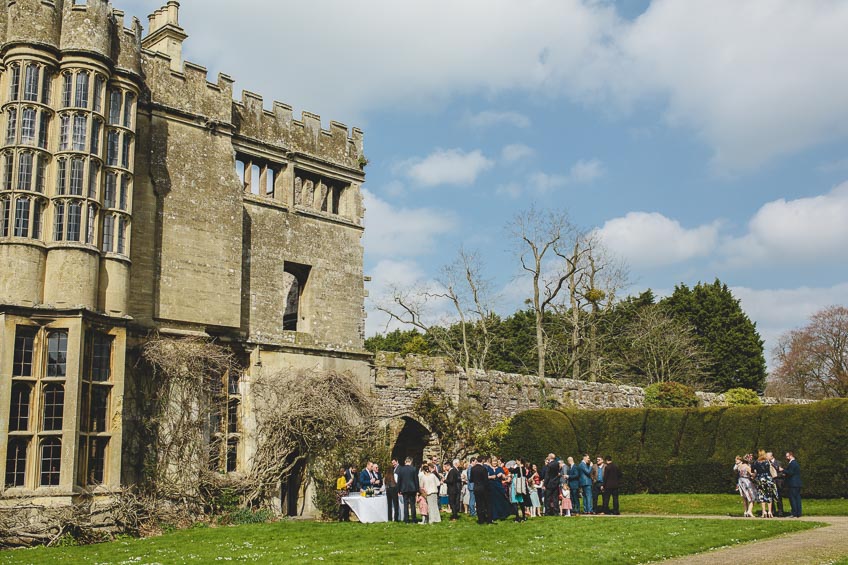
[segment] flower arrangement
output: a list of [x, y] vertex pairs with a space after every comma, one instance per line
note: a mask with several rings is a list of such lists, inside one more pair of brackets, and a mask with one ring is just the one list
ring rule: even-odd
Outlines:
[[373, 497], [375, 494], [375, 490], [373, 487], [369, 487], [365, 489], [365, 496], [368, 497]]

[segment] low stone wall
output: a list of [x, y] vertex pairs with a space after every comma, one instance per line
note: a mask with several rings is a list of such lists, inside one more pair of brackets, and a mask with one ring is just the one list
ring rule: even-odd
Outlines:
[[[429, 388], [439, 389], [455, 400], [464, 398], [475, 399], [497, 419], [506, 418], [528, 409], [561, 406], [582, 409], [635, 408], [644, 407], [645, 392], [641, 387], [590, 382], [564, 378], [540, 378], [535, 376], [489, 371], [471, 370], [467, 373], [445, 358], [410, 355], [405, 357], [397, 353], [377, 352], [372, 373], [372, 389], [377, 399], [382, 418], [391, 418], [409, 415], [413, 404]], [[724, 394], [697, 392], [704, 406], [724, 405]], [[775, 398], [763, 398], [764, 404], [806, 404], [810, 400]]]

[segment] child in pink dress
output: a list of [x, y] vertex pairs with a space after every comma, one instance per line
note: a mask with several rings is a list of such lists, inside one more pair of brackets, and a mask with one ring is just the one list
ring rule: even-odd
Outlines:
[[416, 499], [418, 507], [418, 513], [423, 517], [421, 524], [429, 524], [429, 509], [427, 501], [425, 497], [419, 492]]
[[561, 501], [561, 509], [565, 516], [571, 516], [572, 502], [570, 496], [570, 489], [564, 485], [560, 487], [561, 493], [560, 497]]

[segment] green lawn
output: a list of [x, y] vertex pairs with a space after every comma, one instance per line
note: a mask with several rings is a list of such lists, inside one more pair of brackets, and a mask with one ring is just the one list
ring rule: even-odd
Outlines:
[[332, 563], [471, 563], [481, 561], [510, 562], [587, 559], [609, 563], [640, 563], [693, 553], [815, 527], [814, 523], [784, 520], [711, 520], [707, 519], [578, 517], [574, 518], [536, 518], [520, 524], [508, 522], [482, 527], [465, 518], [457, 523], [444, 522], [431, 526], [395, 524], [321, 523], [297, 521], [215, 528], [195, 528], [143, 540], [130, 539], [86, 547], [46, 548], [0, 552], [0, 563], [74, 564], [79, 563], [103, 564], [202, 563], [229, 561], [256, 563], [301, 563], [317, 561]]
[[[741, 515], [743, 511], [741, 497], [734, 494], [663, 494], [643, 494], [639, 495], [622, 495], [620, 499], [620, 509], [623, 514], [654, 514], [673, 515], [677, 514], [688, 515]], [[802, 501], [803, 515], [808, 516], [848, 516], [848, 499], [807, 499]], [[787, 500], [784, 505], [784, 510], [788, 513], [790, 508]], [[760, 505], [755, 503], [755, 510], [759, 511]]]

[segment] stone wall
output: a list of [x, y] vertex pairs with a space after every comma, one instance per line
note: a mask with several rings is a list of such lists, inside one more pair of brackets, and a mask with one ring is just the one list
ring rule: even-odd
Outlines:
[[[380, 352], [375, 356], [372, 374], [374, 393], [383, 418], [389, 419], [410, 415], [412, 405], [429, 388], [438, 388], [455, 400], [466, 398], [477, 400], [497, 421], [528, 409], [560, 406], [581, 409], [638, 408], [644, 405], [645, 392], [641, 387], [590, 382], [563, 378], [540, 378], [535, 376], [489, 371], [472, 370], [467, 373], [446, 359], [410, 355], [405, 357], [394, 353]], [[724, 404], [724, 394], [697, 392], [705, 407]], [[808, 400], [775, 398], [763, 398], [765, 404], [800, 404], [812, 402]]]

